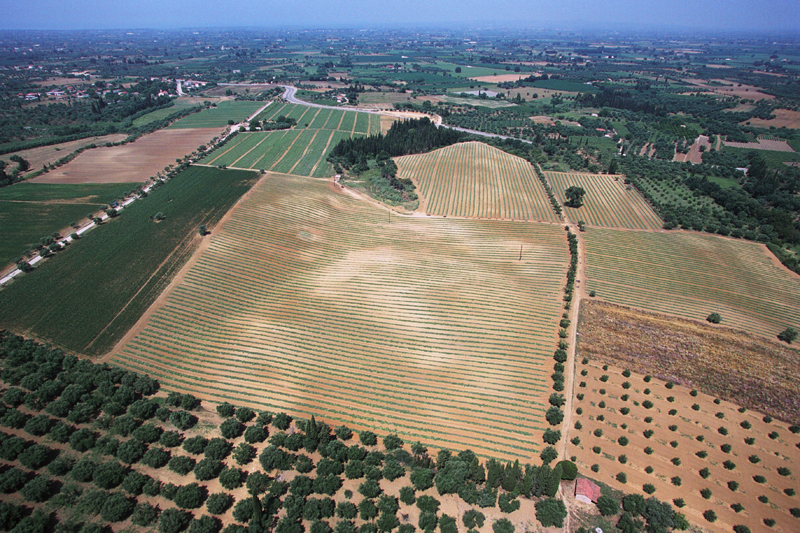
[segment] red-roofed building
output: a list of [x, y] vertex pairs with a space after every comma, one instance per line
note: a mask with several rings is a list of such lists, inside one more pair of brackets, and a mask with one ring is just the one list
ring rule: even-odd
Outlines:
[[601, 491], [599, 487], [591, 481], [585, 478], [579, 478], [576, 483], [575, 494], [575, 499], [584, 503], [596, 503], [601, 493]]

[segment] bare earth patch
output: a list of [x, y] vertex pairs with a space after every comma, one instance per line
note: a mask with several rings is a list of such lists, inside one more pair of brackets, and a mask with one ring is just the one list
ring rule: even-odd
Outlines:
[[202, 144], [208, 143], [213, 137], [222, 133], [218, 127], [204, 129], [185, 129], [161, 130], [144, 136], [131, 143], [122, 146], [102, 147], [82, 153], [72, 161], [56, 170], [30, 180], [37, 183], [110, 183], [143, 182], [179, 159], [194, 151]]
[[758, 118], [753, 118], [748, 121], [752, 126], [761, 127], [774, 127], [779, 128], [783, 127], [796, 129], [800, 128], [800, 112], [786, 109], [776, 109], [772, 111], [776, 116], [775, 118], [767, 120]]
[[499, 83], [513, 81], [511, 82], [528, 77], [532, 74], [528, 72], [526, 73], [519, 73], [485, 76], [474, 77], [470, 78], [480, 82], [489, 83]]
[[693, 144], [687, 154], [683, 154], [676, 152], [673, 161], [684, 162], [688, 161], [694, 164], [698, 164], [702, 163], [702, 152], [699, 147], [704, 146], [707, 151], [710, 147], [709, 138], [704, 135], [700, 135]]
[[582, 303], [579, 330], [578, 357], [588, 357], [698, 389], [721, 398], [735, 398], [739, 404], [750, 409], [758, 410], [791, 423], [800, 423], [800, 352], [788, 346], [746, 333], [726, 328], [600, 302], [589, 301]]
[[127, 134], [114, 134], [110, 135], [93, 137], [57, 144], [33, 148], [3, 155], [0, 159], [7, 160], [12, 155], [18, 155], [30, 163], [30, 172], [36, 171], [41, 169], [43, 165], [53, 163], [80, 148], [92, 144], [99, 146], [109, 143], [119, 142], [127, 138]]

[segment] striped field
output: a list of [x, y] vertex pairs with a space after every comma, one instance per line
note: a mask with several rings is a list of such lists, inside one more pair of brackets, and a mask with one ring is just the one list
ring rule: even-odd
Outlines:
[[332, 423], [384, 433], [396, 431], [405, 439], [456, 449], [470, 448], [482, 455], [530, 461], [541, 451], [552, 363], [568, 257], [564, 231], [555, 225], [388, 216], [385, 211], [332, 190], [332, 184], [309, 179], [268, 174], [231, 213], [231, 218], [213, 232], [209, 248], [200, 254], [181, 282], [156, 305], [146, 323], [111, 359], [117, 364], [156, 376], [163, 384], [208, 399], [307, 416], [313, 414]]
[[332, 167], [325, 159], [330, 150], [342, 139], [356, 135], [362, 135], [380, 132], [380, 116], [352, 111], [316, 108], [298, 105], [273, 103], [258, 116], [259, 120], [272, 120], [282, 115], [296, 119], [298, 124], [294, 129], [268, 132], [241, 133], [222, 147], [204, 158], [203, 164], [236, 168], [264, 170], [314, 177], [323, 177], [332, 174]]
[[427, 213], [437, 215], [514, 220], [558, 221], [551, 207], [544, 188], [529, 162], [479, 142], [468, 142], [454, 145], [425, 154], [405, 156], [396, 159], [399, 177], [412, 179], [417, 186], [417, 192], [422, 198], [421, 207]]
[[265, 102], [247, 101], [222, 101], [215, 106], [188, 116], [175, 122], [167, 128], [172, 129], [202, 128], [221, 127], [227, 126], [229, 120], [233, 120], [237, 123], [246, 119], [265, 105]]
[[775, 264], [764, 247], [753, 243], [697, 234], [679, 233], [630, 232], [590, 228], [585, 234], [587, 258], [586, 262], [587, 290], [597, 290], [597, 296], [609, 302], [641, 308], [645, 310], [672, 314], [685, 318], [703, 320], [713, 311], [722, 315], [722, 325], [738, 328], [759, 335], [774, 336], [788, 326], [797, 326], [800, 313], [800, 278]]
[[[660, 229], [664, 224], [643, 197], [631, 186], [626, 186], [622, 177], [607, 175], [576, 173], [544, 172], [546, 177], [560, 203], [565, 206], [565, 212], [574, 223], [580, 220], [591, 226], [613, 228], [644, 229]], [[583, 201], [583, 207], [573, 208], [565, 205], [566, 200], [565, 191], [572, 185], [582, 187], [586, 192]]]

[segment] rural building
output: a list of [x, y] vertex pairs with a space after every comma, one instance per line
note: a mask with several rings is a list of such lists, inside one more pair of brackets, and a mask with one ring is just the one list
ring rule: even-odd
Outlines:
[[575, 499], [584, 503], [596, 503], [601, 493], [600, 488], [593, 482], [585, 478], [579, 478], [576, 483], [575, 492]]

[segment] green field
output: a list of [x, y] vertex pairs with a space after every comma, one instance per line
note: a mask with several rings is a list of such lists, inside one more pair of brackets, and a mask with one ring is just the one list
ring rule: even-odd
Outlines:
[[232, 120], [237, 123], [245, 120], [267, 103], [265, 102], [243, 101], [224, 101], [218, 103], [216, 107], [210, 108], [186, 117], [170, 125], [169, 128], [202, 128], [223, 127], [228, 125], [228, 121]]
[[128, 183], [118, 184], [43, 184], [24, 182], [0, 189], [0, 225], [3, 229], [3, 237], [0, 241], [0, 265], [4, 265], [25, 252], [34, 243], [38, 243], [40, 238], [65, 229], [72, 223], [84, 220], [87, 214], [99, 211], [131, 190], [133, 185]]
[[756, 334], [774, 336], [788, 326], [797, 327], [800, 314], [800, 279], [775, 263], [763, 246], [748, 242], [703, 235], [673, 232], [667, 233], [630, 232], [590, 228], [585, 234], [587, 289], [597, 291], [597, 296], [612, 303], [637, 307], [651, 311], [669, 313], [689, 319], [704, 320], [712, 311], [722, 315], [722, 325], [734, 327]]
[[174, 105], [164, 109], [160, 109], [146, 114], [134, 120], [132, 124], [135, 128], [152, 123], [163, 119], [174, 113], [193, 107], [202, 107], [203, 101], [199, 99], [193, 99], [189, 97], [182, 97], [173, 100]]
[[398, 176], [414, 180], [418, 187], [418, 193], [423, 199], [424, 211], [431, 214], [477, 218], [491, 218], [558, 222], [557, 218], [550, 204], [545, 190], [529, 162], [482, 143], [461, 143], [425, 154], [411, 155], [397, 158]]
[[[98, 355], [111, 348], [156, 298], [174, 272], [185, 262], [199, 243], [197, 228], [200, 224], [213, 225], [259, 177], [255, 172], [192, 167], [153, 191], [147, 197], [130, 205], [118, 217], [89, 232], [77, 242], [0, 292], [0, 327], [32, 335], [80, 353]], [[165, 218], [157, 223], [150, 218], [161, 211]]]
[[[560, 203], [564, 206], [566, 214], [574, 224], [581, 220], [591, 226], [639, 229], [661, 229], [663, 222], [646, 201], [632, 186], [625, 186], [623, 177], [606, 175], [579, 173], [545, 172], [546, 177]], [[566, 206], [565, 190], [572, 186], [578, 186], [586, 191], [583, 201], [583, 206], [576, 208]]]
[[397, 433], [407, 440], [460, 449], [470, 448], [480, 455], [533, 461], [544, 445], [541, 440], [550, 387], [550, 376], [568, 256], [564, 229], [558, 225], [413, 217], [387, 217], [386, 211], [330, 189], [330, 184], [299, 177], [279, 176], [262, 181], [233, 211], [184, 278], [154, 311], [143, 330], [111, 357], [114, 363], [157, 377], [164, 385], [206, 398], [307, 417], [311, 414], [332, 424]]
[[297, 120], [298, 124], [294, 129], [268, 132], [255, 132], [241, 133], [226, 144], [203, 159], [204, 164], [271, 171], [316, 177], [323, 177], [332, 174], [332, 166], [325, 159], [330, 150], [342, 139], [355, 135], [375, 134], [380, 131], [380, 115], [289, 104], [272, 104], [259, 115], [258, 120], [267, 121], [273, 120], [282, 115]]

